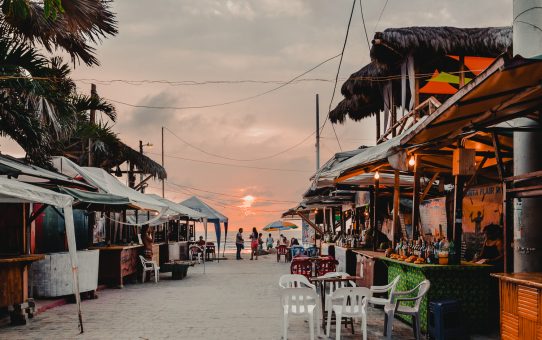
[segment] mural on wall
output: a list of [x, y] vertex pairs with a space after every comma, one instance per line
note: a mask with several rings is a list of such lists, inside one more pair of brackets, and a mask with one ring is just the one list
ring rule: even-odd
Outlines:
[[502, 189], [500, 185], [490, 185], [471, 188], [465, 195], [463, 202], [463, 233], [472, 233], [477, 236], [482, 235], [484, 226], [491, 224], [501, 225], [502, 205]]
[[442, 197], [423, 201], [420, 205], [420, 220], [422, 227], [423, 233], [426, 235], [431, 235], [438, 238], [446, 237], [447, 226], [446, 205], [446, 198]]
[[[315, 244], [316, 240], [315, 239], [315, 230], [309, 226], [309, 224], [304, 220], [302, 220], [302, 244]], [[315, 214], [311, 213], [309, 218], [314, 221], [314, 215]]]

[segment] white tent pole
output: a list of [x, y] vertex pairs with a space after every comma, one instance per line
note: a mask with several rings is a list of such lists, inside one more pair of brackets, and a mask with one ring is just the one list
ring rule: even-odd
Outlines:
[[205, 244], [203, 250], [203, 257], [204, 271], [204, 275], [206, 271], [206, 266], [205, 264], [206, 260], [206, 256], [207, 238], [207, 217], [203, 218], [204, 227], [205, 239]]
[[78, 266], [76, 244], [74, 227], [73, 210], [71, 205], [67, 205], [69, 206], [64, 207], [64, 216], [66, 233], [68, 248], [69, 253], [71, 262], [73, 279], [73, 290], [75, 297], [78, 311], [79, 325], [81, 333], [83, 333], [83, 325], [81, 307], [81, 302], [80, 297], [78, 275]]

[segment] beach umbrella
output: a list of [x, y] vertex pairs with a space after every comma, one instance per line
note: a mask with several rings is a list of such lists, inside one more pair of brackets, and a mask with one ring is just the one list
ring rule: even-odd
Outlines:
[[295, 224], [290, 222], [284, 221], [279, 221], [281, 220], [277, 221], [276, 221], [269, 224], [262, 229], [265, 231], [281, 231], [293, 229], [297, 229], [299, 227]]

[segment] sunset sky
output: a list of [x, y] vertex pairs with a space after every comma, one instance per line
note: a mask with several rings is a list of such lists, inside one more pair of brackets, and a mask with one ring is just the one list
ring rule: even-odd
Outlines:
[[[150, 157], [160, 162], [160, 128], [165, 125], [165, 148], [167, 173], [166, 197], [177, 202], [196, 194], [230, 218], [231, 227], [260, 227], [281, 217], [279, 213], [297, 204], [309, 184], [309, 178], [315, 169], [315, 141], [313, 137], [287, 152], [281, 152], [306, 139], [315, 129], [315, 93], [320, 94], [321, 122], [326, 117], [338, 64], [337, 58], [303, 77], [304, 81], [297, 82], [265, 95], [238, 103], [199, 109], [150, 109], [133, 107], [119, 102], [142, 106], [181, 107], [210, 105], [234, 101], [264, 92], [278, 86], [273, 81], [286, 81], [341, 52], [352, 0], [222, 0], [119, 0], [111, 3], [119, 21], [119, 35], [104, 41], [96, 50], [102, 66], [90, 68], [78, 64], [73, 75], [81, 91], [89, 91], [91, 82], [96, 83], [100, 95], [112, 101], [117, 106], [118, 120], [114, 127], [123, 141], [137, 149], [139, 140], [154, 145], [144, 149]], [[460, 0], [453, 2], [418, 0], [390, 0], [377, 25], [385, 0], [365, 0], [363, 10], [370, 40], [375, 31], [389, 27], [446, 25], [464, 27], [511, 25], [512, 2], [508, 0]], [[369, 62], [368, 48], [357, 3], [344, 57], [334, 105], [341, 100], [340, 87], [347, 77]], [[374, 121], [369, 120], [359, 123], [349, 122], [336, 128], [343, 151], [374, 143]], [[321, 164], [340, 148], [329, 123], [324, 128], [321, 144]], [[21, 154], [13, 142], [2, 140], [1, 147], [3, 153]], [[179, 82], [228, 81], [220, 84], [197, 84], [152, 82], [140, 80]], [[153, 182], [148, 192], [160, 193], [160, 182]]]

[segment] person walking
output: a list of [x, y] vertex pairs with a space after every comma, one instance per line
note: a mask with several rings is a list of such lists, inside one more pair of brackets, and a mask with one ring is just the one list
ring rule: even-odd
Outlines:
[[250, 260], [253, 260], [255, 256], [255, 260], [257, 260], [258, 256], [258, 233], [256, 228], [254, 227], [250, 236], [251, 242], [251, 256]]
[[274, 240], [271, 233], [269, 233], [269, 235], [267, 239], [266, 240], [267, 249], [268, 251], [273, 248]]
[[236, 236], [236, 259], [238, 260], [242, 260], [241, 255], [241, 251], [244, 247], [244, 240], [242, 235], [243, 231], [243, 228], [239, 228], [239, 230]]

